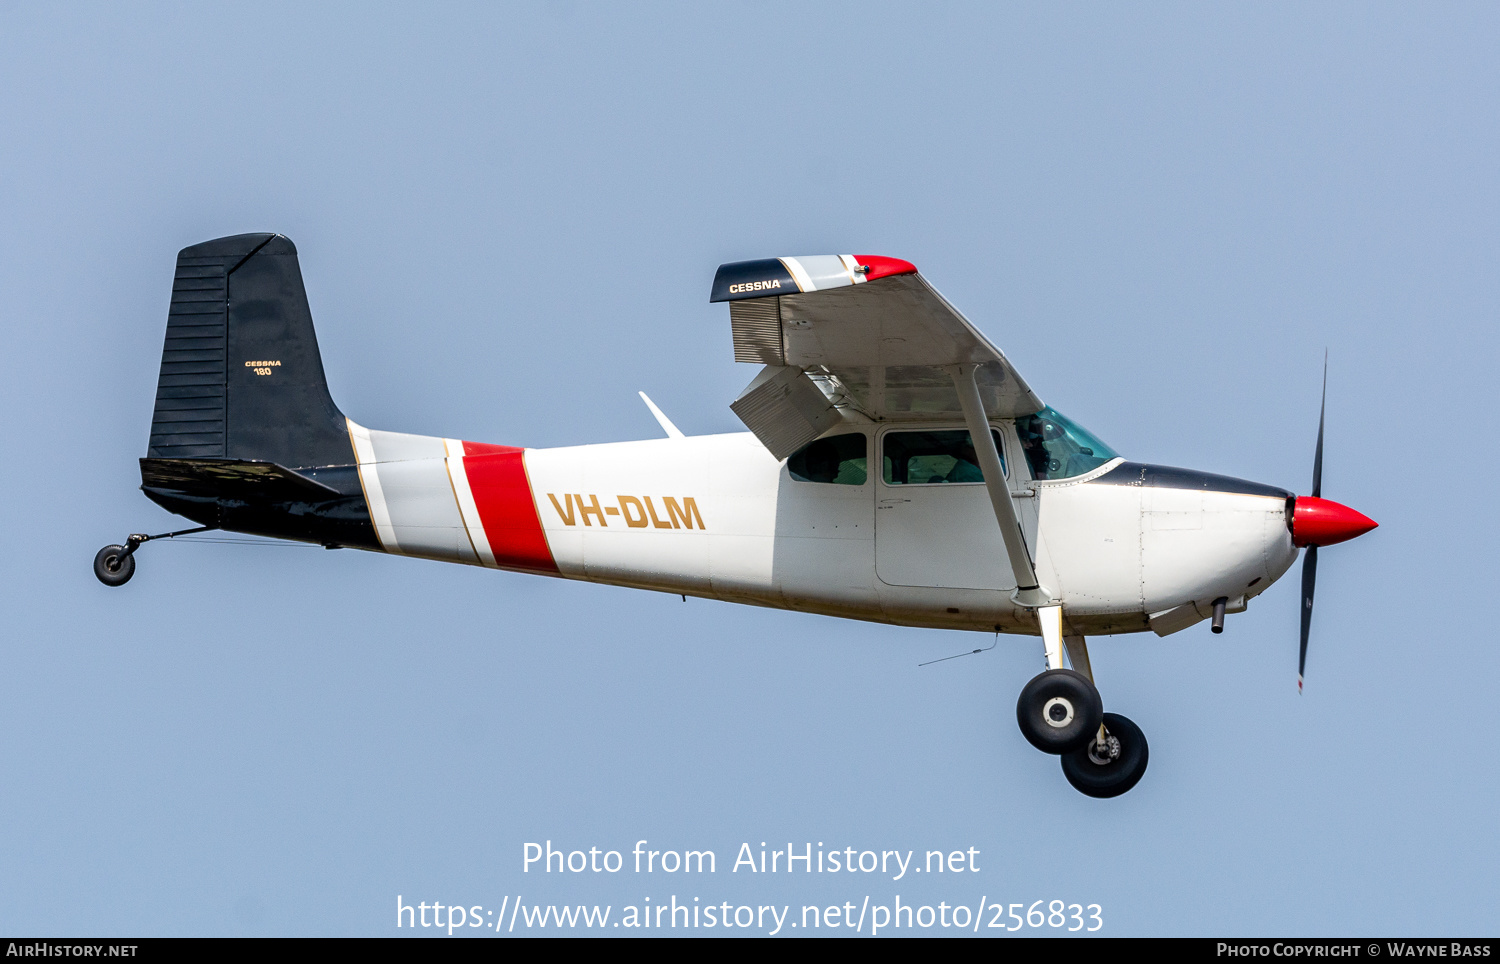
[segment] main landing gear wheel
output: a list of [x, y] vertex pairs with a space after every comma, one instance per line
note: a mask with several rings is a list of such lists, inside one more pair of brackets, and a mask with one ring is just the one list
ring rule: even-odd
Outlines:
[[94, 574], [104, 585], [114, 587], [124, 585], [134, 575], [136, 564], [132, 553], [128, 553], [125, 546], [117, 545], [110, 545], [99, 550], [94, 559]]
[[1148, 744], [1141, 729], [1125, 716], [1106, 712], [1102, 717], [1107, 739], [1101, 744], [1096, 737], [1084, 748], [1062, 756], [1061, 765], [1065, 776], [1073, 787], [1086, 795], [1097, 798], [1110, 798], [1126, 793], [1137, 784], [1146, 770], [1149, 754]]
[[1065, 754], [1084, 749], [1095, 737], [1103, 717], [1102, 700], [1092, 683], [1082, 674], [1066, 669], [1055, 669], [1043, 673], [1031, 680], [1023, 690], [1017, 703], [1017, 719], [1023, 735], [1037, 749], [1053, 754]]

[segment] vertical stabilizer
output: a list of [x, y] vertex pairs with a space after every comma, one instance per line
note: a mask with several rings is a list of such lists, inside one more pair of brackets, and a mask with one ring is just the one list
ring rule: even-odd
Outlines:
[[149, 458], [223, 458], [274, 462], [291, 468], [353, 463], [353, 453], [344, 419], [328, 391], [294, 244], [276, 234], [248, 234], [209, 241], [183, 249], [178, 257], [148, 453]]

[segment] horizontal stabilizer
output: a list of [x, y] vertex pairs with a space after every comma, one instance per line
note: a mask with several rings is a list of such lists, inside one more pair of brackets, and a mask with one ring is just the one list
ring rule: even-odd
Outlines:
[[166, 490], [192, 496], [257, 503], [324, 502], [345, 498], [339, 491], [275, 463], [249, 460], [141, 458], [140, 463], [144, 489]]

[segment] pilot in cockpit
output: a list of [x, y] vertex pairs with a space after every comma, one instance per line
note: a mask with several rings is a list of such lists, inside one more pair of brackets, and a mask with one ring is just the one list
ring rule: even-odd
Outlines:
[[1027, 420], [1017, 420], [1017, 431], [1024, 455], [1033, 472], [1034, 477], [1041, 478], [1049, 477], [1047, 470], [1051, 456], [1046, 447], [1043, 435], [1050, 424], [1035, 418]]
[[942, 480], [951, 483], [967, 483], [984, 481], [982, 472], [978, 465], [977, 453], [971, 439], [967, 437], [964, 442], [955, 453], [955, 463]]

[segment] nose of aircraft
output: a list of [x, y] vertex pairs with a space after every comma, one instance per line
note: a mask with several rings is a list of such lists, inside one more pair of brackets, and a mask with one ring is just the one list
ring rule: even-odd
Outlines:
[[1361, 513], [1334, 501], [1308, 496], [1297, 496], [1294, 501], [1291, 524], [1291, 530], [1294, 544], [1299, 547], [1312, 546], [1327, 546], [1352, 539], [1376, 528], [1378, 524]]

